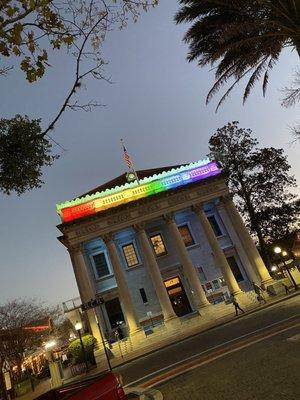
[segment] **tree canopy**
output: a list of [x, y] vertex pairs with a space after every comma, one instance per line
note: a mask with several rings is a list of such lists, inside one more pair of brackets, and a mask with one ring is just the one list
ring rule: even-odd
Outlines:
[[[74, 60], [74, 69], [70, 72], [71, 80], [70, 87], [67, 87], [64, 99], [53, 116], [49, 116], [50, 123], [46, 125], [39, 119], [30, 119], [26, 116], [17, 115], [10, 119], [0, 119], [0, 191], [9, 194], [14, 191], [18, 194], [41, 186], [43, 167], [51, 165], [57, 156], [51, 154], [51, 141], [55, 142], [51, 136], [58, 121], [66, 110], [75, 111], [79, 110], [90, 111], [95, 107], [103, 105], [96, 101], [81, 103], [78, 94], [84, 80], [90, 78], [110, 82], [110, 78], [106, 76], [105, 67], [108, 62], [103, 52], [103, 45], [109, 32], [115, 29], [124, 29], [131, 20], [136, 22], [141, 12], [146, 11], [157, 4], [157, 0], [70, 0], [54, 2], [50, 0], [2, 0], [0, 10], [0, 78], [4, 79], [16, 63], [18, 63], [28, 82], [33, 83], [44, 77], [48, 67], [55, 68], [52, 59], [53, 53], [58, 52], [66, 54]], [[2, 93], [2, 100], [6, 96]]]
[[0, 367], [2, 368], [3, 359], [18, 366], [19, 372], [21, 369], [21, 364], [23, 360], [25, 351], [41, 345], [42, 341], [47, 338], [51, 329], [51, 324], [49, 324], [49, 329], [41, 331], [30, 329], [32, 327], [58, 317], [59, 313], [58, 308], [48, 307], [34, 299], [15, 299], [0, 305]]
[[36, 187], [40, 187], [43, 182], [41, 178], [44, 166], [50, 166], [57, 157], [51, 153], [52, 145], [48, 139], [41, 132], [40, 120], [30, 120], [27, 116], [23, 117], [17, 114], [13, 119], [0, 119], [0, 191], [9, 194], [14, 191], [19, 194]]
[[208, 65], [214, 66], [215, 76], [215, 82], [207, 97], [207, 103], [228, 81], [234, 80], [220, 100], [217, 107], [219, 107], [239, 81], [247, 75], [249, 78], [244, 91], [243, 101], [246, 100], [256, 81], [262, 78], [262, 88], [265, 95], [269, 77], [269, 73], [278, 60], [283, 48], [290, 47], [300, 53], [300, 1], [281, 0], [276, 1], [266, 0], [180, 0], [181, 7], [175, 17], [176, 23], [193, 23], [186, 33], [184, 39], [189, 45], [189, 51], [187, 59], [191, 61], [197, 60], [200, 67]]
[[257, 139], [253, 137], [251, 129], [240, 128], [238, 122], [234, 121], [217, 130], [212, 136], [209, 141], [210, 156], [214, 158], [220, 162], [227, 178], [228, 184], [236, 204], [251, 231], [257, 239], [266, 263], [267, 263], [266, 243], [276, 240], [288, 233], [299, 224], [300, 208], [300, 201], [292, 191], [296, 184], [294, 177], [290, 173], [290, 166], [283, 149], [277, 149], [273, 147], [259, 148]]

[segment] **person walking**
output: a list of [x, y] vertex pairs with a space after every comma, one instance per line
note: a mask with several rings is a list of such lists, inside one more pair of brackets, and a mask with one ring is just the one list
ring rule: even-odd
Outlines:
[[290, 289], [289, 288], [286, 284], [282, 282], [282, 285], [285, 289], [286, 294], [289, 294], [290, 293]]
[[255, 292], [257, 295], [257, 300], [259, 303], [260, 305], [263, 301], [265, 305], [267, 302], [264, 296], [263, 289], [254, 282], [252, 282], [253, 288]]
[[231, 292], [231, 299], [233, 304], [235, 308], [235, 312], [237, 317], [238, 315], [238, 310], [239, 310], [243, 313], [245, 313], [245, 311], [241, 308], [236, 299], [234, 295]]

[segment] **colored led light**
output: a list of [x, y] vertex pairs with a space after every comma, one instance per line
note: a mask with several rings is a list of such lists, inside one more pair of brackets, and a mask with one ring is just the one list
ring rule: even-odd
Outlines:
[[221, 173], [221, 169], [217, 165], [215, 161], [205, 163], [201, 162], [193, 163], [183, 167], [169, 171], [141, 180], [139, 186], [136, 181], [132, 184], [128, 184], [101, 192], [96, 194], [57, 205], [57, 210], [61, 216], [62, 222], [67, 222], [111, 208], [123, 204], [156, 194], [165, 191], [207, 178]]

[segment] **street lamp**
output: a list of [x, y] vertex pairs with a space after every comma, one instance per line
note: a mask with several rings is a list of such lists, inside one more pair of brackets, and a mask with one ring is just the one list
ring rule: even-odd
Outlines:
[[294, 286], [295, 290], [299, 290], [299, 288], [292, 275], [285, 261], [284, 257], [287, 256], [288, 253], [284, 250], [283, 250], [278, 246], [277, 245], [274, 249], [274, 252], [279, 256], [281, 261], [283, 262], [285, 269], [287, 272]]
[[[104, 350], [105, 355], [110, 372], [111, 370], [112, 372], [112, 367], [110, 362], [110, 358], [105, 342], [105, 338], [103, 334], [101, 326], [99, 323], [97, 315], [95, 313], [95, 316], [98, 327], [100, 334], [101, 339]], [[104, 300], [101, 298], [99, 299], [100, 305], [100, 309], [103, 321], [105, 322], [105, 320], [102, 308], [102, 304], [104, 304]]]
[[88, 364], [86, 354], [85, 348], [82, 339], [81, 331], [82, 327], [82, 322], [77, 321], [75, 324], [75, 329], [78, 333], [82, 349], [84, 357], [85, 367], [86, 365], [86, 371], [88, 371]]

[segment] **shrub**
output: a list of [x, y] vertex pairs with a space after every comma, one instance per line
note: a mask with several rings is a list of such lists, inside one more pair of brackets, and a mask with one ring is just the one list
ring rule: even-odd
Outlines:
[[[83, 336], [82, 335], [82, 340], [84, 347], [87, 359], [87, 360], [93, 364], [95, 364], [94, 353], [94, 349], [96, 341], [96, 340], [92, 335], [88, 334]], [[76, 339], [70, 343], [68, 347], [69, 352], [70, 352], [75, 363], [80, 363], [84, 362], [84, 354], [80, 341], [80, 339]]]

